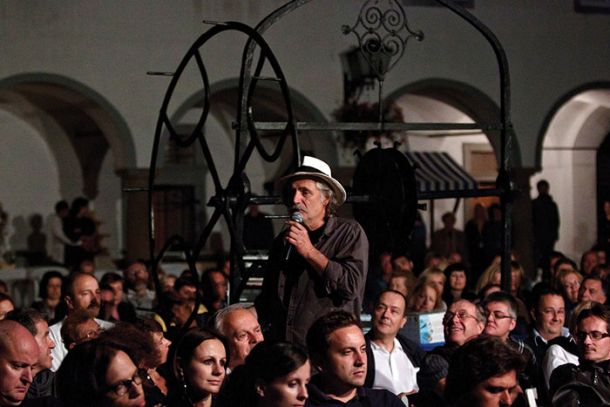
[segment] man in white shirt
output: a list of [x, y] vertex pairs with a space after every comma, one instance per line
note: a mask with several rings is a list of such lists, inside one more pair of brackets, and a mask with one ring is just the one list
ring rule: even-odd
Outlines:
[[48, 252], [50, 257], [58, 264], [65, 264], [65, 245], [76, 246], [80, 245], [80, 242], [74, 242], [66, 236], [63, 226], [63, 220], [68, 216], [69, 210], [69, 206], [67, 202], [62, 200], [56, 203], [55, 208], [55, 213], [51, 218], [49, 222], [50, 226], [51, 226]]
[[[69, 314], [78, 309], [88, 310], [94, 317], [98, 315], [100, 310], [100, 291], [98, 281], [93, 275], [82, 273], [74, 273], [69, 278], [67, 285], [67, 292], [64, 300], [66, 304]], [[65, 346], [62, 340], [60, 331], [63, 324], [63, 319], [49, 327], [49, 334], [51, 338], [56, 345], [51, 352], [53, 357], [51, 370], [56, 372], [68, 351]], [[98, 319], [96, 321], [102, 329], [107, 329], [113, 326], [112, 323]]]
[[377, 389], [386, 389], [401, 397], [418, 392], [419, 388], [417, 382], [416, 377], [426, 353], [415, 343], [397, 333], [406, 324], [406, 299], [399, 291], [387, 290], [380, 294], [374, 309], [371, 331], [365, 336], [367, 343], [368, 368], [365, 386]]

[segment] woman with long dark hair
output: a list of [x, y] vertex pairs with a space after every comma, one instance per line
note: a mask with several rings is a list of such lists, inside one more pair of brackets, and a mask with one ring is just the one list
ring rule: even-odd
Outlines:
[[222, 391], [220, 397], [220, 406], [225, 407], [288, 407], [303, 406], [308, 398], [307, 385], [310, 378], [311, 368], [307, 354], [304, 349], [289, 343], [264, 341], [255, 346], [247, 357], [244, 365], [236, 367]]
[[224, 339], [213, 331], [206, 329], [194, 329], [187, 332], [182, 337], [175, 340], [170, 349], [171, 378], [168, 399], [168, 405], [174, 407], [208, 407], [216, 405], [215, 398], [219, 392], [225, 378], [227, 361], [227, 354]]

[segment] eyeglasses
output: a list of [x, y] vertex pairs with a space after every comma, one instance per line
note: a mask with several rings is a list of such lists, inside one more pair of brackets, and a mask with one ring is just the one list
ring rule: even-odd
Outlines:
[[461, 321], [465, 321], [466, 319], [471, 318], [476, 319], [476, 317], [470, 314], [465, 310], [458, 310], [458, 311], [454, 313], [454, 312], [447, 311], [444, 316], [443, 320], [443, 324], [447, 324], [450, 321], [455, 317], [457, 316]]
[[129, 392], [134, 386], [141, 385], [144, 377], [146, 377], [145, 371], [139, 368], [135, 373], [131, 379], [122, 380], [115, 384], [108, 387], [108, 392], [112, 392], [119, 397], [123, 396]]
[[487, 313], [487, 317], [494, 316], [492, 317], [496, 320], [509, 319], [515, 319], [510, 315], [508, 315], [503, 313], [499, 311], [494, 311]]
[[579, 342], [584, 342], [588, 336], [594, 341], [598, 341], [604, 338], [609, 337], [610, 337], [610, 334], [597, 331], [593, 331], [589, 332], [579, 332], [575, 335]]

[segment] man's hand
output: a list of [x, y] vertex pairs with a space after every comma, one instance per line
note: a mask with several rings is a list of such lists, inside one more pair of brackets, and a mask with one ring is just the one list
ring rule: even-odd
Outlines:
[[284, 237], [287, 243], [293, 245], [297, 251], [303, 258], [307, 259], [310, 252], [315, 249], [311, 242], [309, 237], [307, 228], [303, 224], [290, 220], [285, 223], [289, 226]]

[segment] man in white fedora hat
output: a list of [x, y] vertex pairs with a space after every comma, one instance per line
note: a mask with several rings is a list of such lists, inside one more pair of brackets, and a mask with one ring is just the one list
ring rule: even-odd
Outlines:
[[265, 338], [286, 340], [305, 346], [306, 333], [312, 323], [332, 308], [345, 310], [359, 318], [368, 267], [368, 240], [361, 226], [355, 221], [334, 216], [335, 208], [345, 202], [346, 193], [342, 185], [332, 177], [330, 167], [323, 161], [313, 157], [305, 156], [301, 166], [293, 173], [280, 179], [279, 183], [284, 201], [291, 214], [291, 219], [287, 221], [285, 229], [274, 241], [260, 296], [255, 301], [260, 320], [266, 330]]

